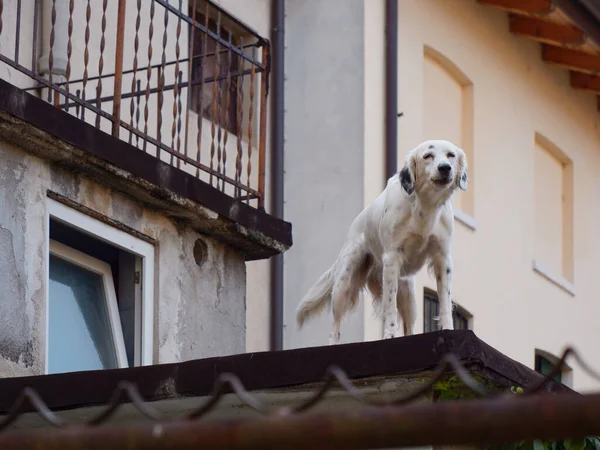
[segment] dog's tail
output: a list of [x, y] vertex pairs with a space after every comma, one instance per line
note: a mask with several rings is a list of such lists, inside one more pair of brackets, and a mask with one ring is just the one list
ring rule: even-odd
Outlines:
[[305, 321], [318, 314], [330, 303], [332, 290], [333, 289], [335, 264], [324, 273], [310, 289], [302, 300], [297, 309], [296, 316], [298, 328], [301, 328]]

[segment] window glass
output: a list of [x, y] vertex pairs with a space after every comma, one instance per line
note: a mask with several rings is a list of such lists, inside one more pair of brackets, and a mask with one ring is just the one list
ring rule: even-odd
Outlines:
[[49, 312], [48, 372], [52, 373], [74, 371], [117, 368], [116, 353], [111, 331], [102, 276], [64, 260], [54, 255], [50, 255], [49, 276]]
[[[438, 322], [435, 318], [439, 316], [439, 302], [438, 298], [431, 294], [424, 294], [424, 333], [438, 331]], [[455, 330], [465, 330], [469, 329], [469, 319], [456, 308], [454, 308], [452, 313], [453, 317], [453, 325]]]
[[[535, 370], [539, 372], [544, 375], [549, 375], [552, 371], [555, 365], [550, 361], [542, 356], [536, 354], [536, 365]], [[561, 375], [560, 371], [558, 374], [553, 377], [556, 382], [561, 382]]]

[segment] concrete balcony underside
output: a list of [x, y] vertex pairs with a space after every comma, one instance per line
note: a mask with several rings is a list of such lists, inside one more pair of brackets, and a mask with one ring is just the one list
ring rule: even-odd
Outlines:
[[15, 87], [4, 80], [0, 80], [0, 138], [33, 154], [103, 184], [132, 198], [144, 205], [177, 220], [185, 222], [202, 234], [214, 237], [243, 253], [246, 260], [262, 259], [283, 252], [292, 245], [291, 224], [233, 198], [204, 182], [94, 127]]

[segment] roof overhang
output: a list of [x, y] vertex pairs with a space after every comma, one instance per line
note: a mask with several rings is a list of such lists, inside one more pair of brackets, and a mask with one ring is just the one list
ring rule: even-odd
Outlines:
[[[321, 385], [329, 367], [338, 366], [365, 397], [377, 399], [406, 395], [417, 390], [430, 380], [435, 369], [439, 367], [446, 355], [451, 354], [470, 372], [491, 386], [506, 389], [519, 386], [524, 387], [544, 379], [540, 374], [509, 358], [477, 338], [473, 332], [456, 330], [421, 334], [398, 339], [270, 352], [253, 353], [175, 363], [115, 370], [82, 372], [4, 379], [0, 380], [0, 421], [16, 402], [21, 392], [28, 387], [34, 389], [49, 408], [66, 421], [80, 422], [96, 416], [110, 401], [120, 382], [127, 381], [134, 384], [145, 402], [167, 418], [178, 417], [197, 408], [211, 396], [219, 375], [226, 373], [234, 374], [248, 391], [267, 406], [294, 405], [307, 400]], [[206, 418], [249, 418], [257, 414], [234, 394], [226, 394]], [[356, 402], [339, 387], [332, 386], [325, 399], [321, 401], [314, 411], [345, 410], [357, 407]], [[132, 423], [148, 420], [129, 402], [117, 410], [110, 419], [111, 423]], [[48, 425], [29, 405], [13, 427], [17, 429], [43, 427]], [[549, 391], [571, 391], [565, 386], [549, 380], [545, 389]], [[419, 401], [431, 402], [431, 396], [425, 395]]]
[[587, 91], [595, 95], [600, 95], [600, 4], [593, 0], [477, 0], [481, 4], [508, 12], [510, 31], [515, 35], [541, 43], [541, 59], [548, 64], [570, 70], [570, 84], [574, 89]]

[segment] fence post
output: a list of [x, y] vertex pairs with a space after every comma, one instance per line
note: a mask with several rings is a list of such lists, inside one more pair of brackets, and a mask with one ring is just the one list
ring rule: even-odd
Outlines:
[[258, 191], [259, 195], [258, 204], [258, 209], [264, 209], [265, 198], [266, 192], [265, 192], [266, 148], [266, 136], [267, 104], [268, 82], [270, 66], [269, 61], [269, 43], [264, 43], [262, 50], [262, 56], [261, 61], [264, 67], [264, 69], [261, 74], [261, 80], [260, 121], [259, 125], [260, 129], [259, 144], [259, 170]]
[[126, 0], [119, 0], [118, 7], [117, 30], [115, 57], [115, 68], [114, 91], [112, 135], [119, 138], [122, 86], [123, 60], [124, 34], [125, 22], [126, 4]]

